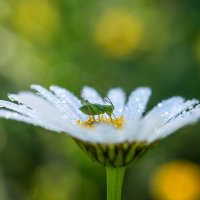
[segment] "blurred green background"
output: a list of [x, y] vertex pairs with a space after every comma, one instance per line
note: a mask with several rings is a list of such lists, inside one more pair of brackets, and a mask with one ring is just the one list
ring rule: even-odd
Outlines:
[[[20, 90], [28, 90], [30, 84], [36, 83], [47, 87], [54, 83], [67, 88], [78, 95], [84, 85], [94, 86], [103, 96], [110, 87], [122, 87], [128, 94], [135, 88], [139, 86], [148, 86], [152, 88], [153, 94], [148, 106], [148, 110], [161, 100], [176, 95], [181, 95], [187, 98], [195, 98], [200, 99], [200, 0], [115, 0], [103, 0], [99, 1], [85, 0], [0, 0], [0, 99], [7, 99], [7, 93], [15, 93]], [[91, 161], [81, 152], [73, 141], [65, 135], [53, 133], [42, 129], [21, 123], [0, 119], [0, 200], [84, 200], [93, 199], [100, 200], [105, 199], [106, 194], [105, 171], [103, 167]], [[198, 167], [200, 163], [200, 123], [180, 130], [166, 139], [137, 164], [130, 167], [126, 174], [123, 193], [123, 199], [130, 200], [148, 200], [152, 199], [169, 200], [183, 200], [178, 198], [156, 197], [152, 184], [153, 176], [159, 166], [173, 160], [185, 160], [193, 163]], [[198, 200], [192, 198], [184, 200]]]

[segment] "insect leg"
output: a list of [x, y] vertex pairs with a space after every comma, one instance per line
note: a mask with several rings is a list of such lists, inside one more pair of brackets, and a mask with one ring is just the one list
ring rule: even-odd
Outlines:
[[114, 124], [113, 120], [110, 114], [109, 117], [111, 121], [111, 122], [114, 126]]
[[115, 112], [112, 113], [115, 119], [117, 119], [114, 113]]
[[88, 111], [89, 110], [91, 115], [89, 116], [92, 116], [93, 119], [93, 122], [95, 122], [95, 118], [94, 115], [92, 115], [92, 111], [89, 104], [90, 104], [88, 100], [84, 100], [85, 105], [88, 107]]
[[[108, 96], [106, 96], [105, 101], [109, 103], [110, 103], [111, 107], [112, 105], [112, 107], [114, 111], [114, 106], [112, 102]], [[112, 113], [115, 119], [117, 119], [113, 111]]]
[[93, 119], [94, 123], [95, 122], [95, 118], [94, 115], [91, 115]]

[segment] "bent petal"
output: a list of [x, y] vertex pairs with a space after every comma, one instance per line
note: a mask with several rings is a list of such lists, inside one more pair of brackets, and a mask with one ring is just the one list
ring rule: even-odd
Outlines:
[[196, 123], [200, 118], [200, 105], [199, 105], [194, 108], [188, 111], [185, 111], [177, 116], [177, 117], [171, 120], [167, 123], [161, 127], [156, 130], [156, 134], [159, 138], [163, 138], [174, 132], [183, 127], [187, 125]]

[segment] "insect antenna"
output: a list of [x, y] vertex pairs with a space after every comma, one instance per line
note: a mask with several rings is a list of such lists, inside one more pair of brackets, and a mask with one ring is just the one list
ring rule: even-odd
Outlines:
[[[106, 96], [105, 98], [105, 102], [106, 101], [111, 104], [111, 105], [113, 108], [114, 111], [114, 106], [112, 102], [108, 96]], [[117, 119], [114, 113], [115, 112], [112, 113], [115, 119]]]
[[81, 97], [80, 100], [83, 105], [87, 105], [89, 102], [89, 101]]
[[114, 113], [115, 112], [112, 113], [115, 119], [117, 119]]
[[107, 95], [104, 99], [105, 101], [109, 103], [114, 107], [114, 106], [112, 102], [108, 96]]
[[81, 97], [80, 96], [80, 100], [82, 104], [85, 104], [85, 99]]

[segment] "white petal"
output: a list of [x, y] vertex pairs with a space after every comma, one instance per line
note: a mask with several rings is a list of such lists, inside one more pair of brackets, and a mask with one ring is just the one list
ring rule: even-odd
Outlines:
[[135, 136], [135, 140], [140, 141], [148, 141], [151, 136], [152, 138], [152, 136], [154, 133], [157, 126], [157, 125], [161, 123], [161, 119], [159, 115], [155, 116], [151, 118], [144, 118], [140, 120], [140, 122], [137, 134]]
[[[109, 125], [102, 124], [97, 126], [94, 129], [88, 132], [90, 136], [90, 141], [96, 143], [102, 143], [106, 144], [113, 143], [118, 143], [123, 141], [124, 139], [124, 137], [122, 133], [122, 130], [118, 129], [115, 129], [113, 126]], [[114, 134], [114, 138], [113, 136]]]
[[58, 86], [51, 86], [50, 89], [57, 97], [58, 98], [59, 98], [63, 105], [66, 109], [67, 110], [71, 110], [75, 115], [76, 113], [77, 119], [86, 120], [87, 116], [80, 111], [79, 108], [80, 106], [81, 108], [81, 104], [80, 100], [69, 91], [65, 89]]
[[72, 136], [85, 141], [89, 141], [93, 139], [88, 135], [88, 129], [86, 133], [85, 131], [84, 133], [83, 128], [76, 126], [75, 127], [72, 123], [70, 126], [68, 126], [62, 122], [62, 126], [61, 124], [56, 124], [50, 123], [50, 122], [40, 118], [36, 119], [30, 118], [26, 116], [22, 115], [18, 113], [6, 110], [0, 109], [0, 118], [10, 119], [23, 122], [37, 126], [39, 126], [51, 131], [54, 131], [59, 133], [64, 132]]
[[0, 109], [0, 117], [2, 117], [8, 119], [13, 119], [18, 121], [22, 121], [26, 123], [35, 124], [36, 124], [35, 121], [28, 117], [15, 112], [10, 111], [2, 109]]
[[32, 93], [28, 92], [22, 92], [17, 95], [9, 95], [9, 98], [25, 105], [36, 111], [39, 116], [47, 121], [49, 121], [49, 123], [57, 124], [61, 124], [62, 120], [63, 122], [65, 117], [66, 119], [66, 123], [68, 123], [67, 116], [62, 114], [48, 102], [40, 97]]
[[170, 120], [174, 118], [178, 115], [188, 110], [190, 110], [194, 107], [193, 106], [198, 104], [199, 103], [198, 100], [197, 100], [193, 99], [195, 100], [190, 100], [183, 102], [185, 103], [180, 104], [173, 108], [171, 106], [171, 109], [170, 109], [161, 116], [165, 119], [163, 120], [164, 122], [165, 123]]
[[184, 99], [181, 97], [172, 97], [172, 98], [165, 100], [157, 105], [157, 106], [144, 117], [143, 122], [145, 128], [146, 129], [142, 128], [142, 133], [140, 134], [144, 139], [149, 141], [150, 140], [153, 138], [154, 138], [155, 130], [156, 130], [161, 127], [170, 120], [176, 117], [181, 113], [187, 110], [187, 109], [191, 109], [194, 105], [198, 103], [198, 101], [196, 100], [189, 100], [184, 102]]
[[63, 132], [67, 133], [73, 137], [80, 137], [81, 131], [82, 129], [79, 128], [76, 121], [68, 119], [69, 118], [65, 115], [64, 115], [61, 113], [48, 102], [42, 98], [32, 93], [24, 92], [22, 92], [17, 95], [10, 95], [11, 98], [17, 100], [17, 101], [26, 105], [32, 109], [37, 112], [38, 115], [41, 119], [43, 124], [44, 123], [51, 124], [51, 126], [59, 127], [59, 130]]
[[132, 119], [134, 120], [126, 121], [123, 128], [123, 132], [122, 136], [124, 137], [125, 141], [134, 142], [132, 141], [136, 140], [137, 136], [139, 132], [141, 121], [142, 120], [134, 119], [136, 120]]
[[91, 129], [85, 128], [84, 132], [82, 132], [81, 136], [80, 136], [82, 140], [87, 141], [88, 141], [89, 138], [89, 142], [96, 143], [110, 144], [114, 143], [133, 142], [135, 139], [135, 135], [138, 131], [138, 122], [140, 121], [131, 121], [131, 123], [126, 123], [122, 129], [117, 129], [111, 125], [101, 124], [96, 125], [95, 128]]
[[97, 91], [93, 88], [86, 86], [82, 89], [81, 95], [85, 100], [86, 98], [89, 102], [93, 103], [97, 103], [102, 104], [103, 102], [102, 98]]
[[200, 119], [200, 106], [197, 106], [197, 107], [189, 111], [186, 111], [174, 119], [173, 119], [169, 122], [160, 128], [157, 129], [155, 133], [153, 138], [150, 139], [153, 140], [160, 138], [163, 138], [174, 132], [179, 129], [187, 125], [195, 123]]
[[10, 119], [23, 122], [37, 126], [39, 126], [47, 129], [53, 131], [59, 132], [61, 131], [59, 127], [54, 126], [48, 123], [46, 123], [42, 121], [35, 120], [28, 117], [27, 117], [15, 112], [13, 112], [6, 110], [1, 109], [0, 112], [0, 116], [1, 118]]
[[133, 119], [137, 119], [141, 118], [142, 115], [146, 108], [146, 106], [148, 102], [149, 98], [151, 94], [151, 90], [149, 88], [141, 87], [142, 88], [138, 88], [131, 93], [129, 97], [128, 102], [125, 109], [124, 116], [126, 120]]
[[25, 115], [32, 118], [37, 114], [32, 110], [28, 108], [28, 107], [24, 105], [20, 105], [10, 102], [2, 100], [0, 100], [0, 107], [6, 108], [13, 111], [17, 112], [23, 115]]
[[[19, 116], [24, 117], [26, 117], [33, 121], [35, 125], [36, 122], [37, 124], [38, 125], [44, 127], [49, 127], [49, 125], [51, 126], [48, 120], [49, 119], [43, 118], [41, 117], [39, 113], [35, 111], [23, 104], [18, 105], [11, 102], [5, 101], [0, 100], [0, 107], [3, 107], [9, 109], [8, 112], [9, 113], [9, 110], [15, 111], [14, 113], [13, 111], [13, 113], [18, 114], [22, 114]], [[3, 110], [2, 108], [1, 111]], [[6, 111], [5, 109], [4, 111]], [[10, 112], [11, 114], [12, 112]], [[52, 130], [51, 128], [50, 130]]]
[[158, 126], [161, 126], [168, 122], [170, 120], [176, 117], [176, 116], [189, 109], [189, 110], [193, 108], [193, 106], [198, 104], [199, 103], [198, 101], [194, 99], [195, 100], [189, 100], [182, 103], [181, 102], [177, 104], [172, 105], [167, 108], [163, 110], [162, 111], [160, 114], [160, 118], [162, 118], [158, 121], [160, 121], [160, 125], [159, 123]]
[[60, 99], [56, 97], [56, 96], [46, 89], [39, 85], [31, 85], [31, 88], [37, 91], [39, 95], [46, 99], [49, 102], [58, 110], [62, 113], [66, 115], [70, 118], [76, 120], [80, 118], [76, 115], [76, 114], [70, 107], [63, 104]]
[[77, 126], [77, 123], [73, 121], [70, 121], [64, 118], [51, 104], [33, 93], [24, 92], [17, 95], [9, 95], [11, 99], [20, 102], [22, 105], [18, 105], [8, 102], [4, 105], [6, 108], [18, 111], [17, 109], [18, 107], [23, 107], [27, 106], [30, 107], [26, 109], [33, 109], [30, 113], [26, 113], [28, 116], [29, 114], [31, 118], [21, 115], [18, 113], [13, 112], [5, 110], [0, 110], [0, 117], [1, 117], [18, 120], [19, 121], [23, 121], [27, 123], [39, 126], [47, 129], [50, 130], [58, 132], [64, 132], [72, 136], [72, 137], [81, 138], [85, 140], [89, 140], [87, 133], [83, 135], [83, 131], [81, 127]]
[[109, 90], [107, 95], [114, 105], [115, 109], [114, 110], [114, 114], [117, 116], [119, 116], [123, 114], [125, 103], [126, 98], [125, 95], [124, 91], [120, 88], [115, 88], [110, 90]]
[[55, 105], [56, 109], [58, 107], [59, 110], [62, 110], [63, 108], [61, 104], [61, 103], [58, 98], [49, 91], [43, 87], [39, 85], [31, 85], [31, 89], [36, 90], [38, 95], [42, 96], [45, 99], [53, 105]]
[[184, 101], [185, 100], [181, 97], [173, 97], [171, 98], [170, 98], [159, 103], [158, 104], [158, 105], [151, 110], [145, 117], [146, 118], [153, 118], [155, 116], [163, 115], [168, 114], [166, 113], [170, 111], [170, 113], [175, 109], [181, 104], [182, 105]]

